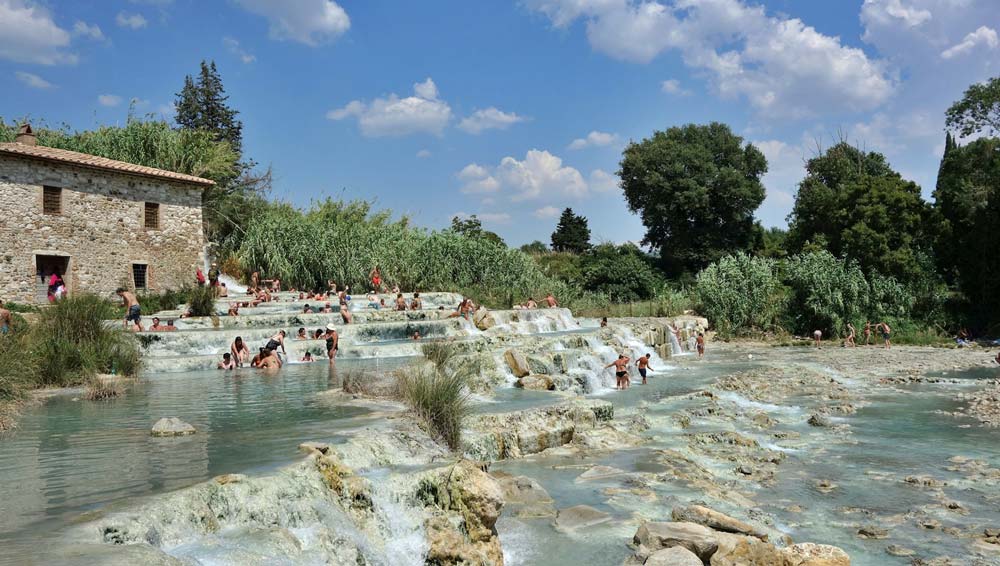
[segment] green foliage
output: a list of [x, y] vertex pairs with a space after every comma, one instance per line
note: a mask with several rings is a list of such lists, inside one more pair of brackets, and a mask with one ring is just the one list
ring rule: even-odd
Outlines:
[[761, 244], [756, 253], [761, 256], [776, 259], [781, 259], [788, 256], [787, 246], [788, 230], [776, 227], [772, 227], [765, 230], [761, 230]]
[[709, 266], [698, 274], [696, 289], [702, 312], [714, 324], [725, 331], [744, 330], [771, 330], [776, 324], [785, 302], [784, 291], [779, 277], [777, 261], [769, 258], [756, 257], [742, 253], [723, 258]]
[[585, 293], [546, 276], [529, 256], [519, 251], [499, 246], [483, 238], [469, 238], [450, 230], [430, 232], [410, 227], [407, 218], [393, 222], [389, 211], [372, 212], [370, 204], [363, 202], [346, 203], [329, 200], [314, 203], [308, 211], [302, 211], [281, 203], [265, 205], [257, 214], [236, 247], [235, 255], [246, 268], [259, 270], [263, 278], [278, 277], [287, 284], [302, 288], [324, 288], [329, 279], [349, 285], [357, 292], [368, 288], [368, 274], [374, 266], [379, 265], [386, 282], [408, 289], [430, 291], [463, 291], [489, 305], [509, 307], [516, 298], [514, 292], [543, 295], [551, 291], [566, 305], [586, 298]]
[[909, 282], [921, 278], [919, 255], [930, 248], [930, 239], [927, 228], [931, 210], [921, 197], [919, 185], [904, 179], [889, 166], [883, 155], [873, 152], [866, 153], [842, 141], [806, 164], [807, 175], [800, 184], [793, 210], [789, 217], [788, 249], [793, 253], [826, 250], [835, 256], [853, 258], [863, 269], [892, 275], [902, 281]]
[[794, 256], [788, 260], [785, 267], [786, 281], [791, 290], [791, 301], [789, 312], [795, 330], [806, 333], [818, 328], [830, 337], [843, 335], [847, 323], [862, 320], [865, 313], [865, 302], [869, 288], [863, 273], [855, 262], [839, 259], [825, 251]]
[[218, 315], [215, 303], [217, 296], [216, 288], [206, 285], [191, 288], [188, 292], [188, 309], [192, 316], [198, 317], [213, 316]]
[[551, 237], [553, 251], [562, 252], [582, 253], [590, 249], [590, 232], [587, 219], [580, 215], [576, 215], [571, 208], [565, 208], [562, 214], [556, 228]]
[[564, 252], [551, 252], [532, 256], [540, 269], [548, 276], [564, 282], [569, 285], [576, 286], [582, 286], [583, 282], [583, 268], [585, 260], [584, 256], [572, 253]]
[[519, 248], [523, 253], [532, 254], [543, 254], [549, 252], [548, 248], [545, 243], [538, 240], [536, 240], [528, 244], [523, 245]]
[[994, 258], [1000, 246], [1000, 138], [981, 138], [961, 147], [955, 147], [948, 151], [943, 158], [934, 195], [936, 212], [941, 221], [936, 246], [938, 264], [945, 278], [956, 283], [970, 305], [971, 322], [976, 326], [986, 328], [1000, 320], [1000, 295], [996, 291], [996, 283], [1000, 278], [1000, 268]]
[[418, 417], [426, 423], [432, 435], [442, 440], [453, 450], [457, 450], [461, 443], [461, 431], [464, 420], [471, 411], [470, 399], [466, 386], [466, 376], [460, 373], [447, 374], [432, 367], [423, 366], [410, 370], [401, 371], [398, 377], [398, 388], [400, 396], [411, 408]]
[[85, 382], [96, 373], [116, 373], [127, 376], [137, 375], [140, 365], [139, 349], [135, 337], [117, 327], [108, 327], [104, 321], [116, 316], [114, 305], [94, 295], [78, 294], [64, 299], [41, 311], [38, 322], [29, 329], [16, 332], [9, 340], [19, 343], [20, 351], [11, 354], [21, 367], [22, 383], [27, 387], [78, 385]]
[[178, 290], [166, 290], [161, 293], [137, 293], [136, 298], [139, 303], [143, 313], [153, 314], [162, 311], [167, 311], [176, 310], [187, 304], [190, 298], [190, 288], [185, 288]]
[[619, 172], [629, 209], [640, 214], [647, 233], [643, 241], [659, 251], [664, 269], [670, 276], [685, 272], [694, 273], [725, 255], [752, 248], [756, 230], [753, 213], [764, 200], [765, 192], [760, 178], [768, 170], [765, 156], [751, 144], [746, 144], [723, 123], [701, 126], [692, 124], [655, 132], [652, 137], [631, 144], [625, 149]]
[[421, 348], [423, 356], [434, 365], [437, 371], [444, 371], [449, 362], [458, 354], [458, 349], [454, 343], [439, 341], [427, 342], [422, 344]]
[[498, 245], [503, 246], [507, 246], [502, 238], [494, 232], [483, 230], [481, 220], [474, 214], [464, 219], [457, 216], [453, 217], [451, 221], [451, 230], [456, 233], [469, 238], [481, 238]]
[[984, 82], [971, 85], [965, 92], [962, 99], [954, 103], [946, 112], [946, 125], [948, 129], [958, 130], [962, 137], [967, 137], [973, 134], [985, 131], [992, 135], [1000, 134], [1000, 77], [995, 77]]
[[665, 282], [653, 267], [645, 254], [633, 244], [625, 244], [618, 246], [611, 244], [603, 244], [596, 247], [584, 256], [581, 274], [581, 281], [585, 289], [608, 297], [613, 302], [624, 302], [651, 299], [663, 288]]

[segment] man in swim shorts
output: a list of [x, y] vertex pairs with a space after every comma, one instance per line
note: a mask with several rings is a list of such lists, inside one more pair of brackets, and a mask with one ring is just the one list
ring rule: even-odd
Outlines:
[[640, 374], [642, 378], [642, 384], [647, 384], [647, 371], [651, 371], [652, 369], [649, 365], [651, 354], [648, 353], [644, 356], [637, 359], [636, 365]]
[[123, 305], [128, 310], [125, 318], [123, 327], [127, 329], [130, 322], [133, 322], [133, 330], [141, 332], [143, 328], [141, 324], [141, 308], [135, 296], [132, 292], [127, 291], [123, 288], [119, 287], [116, 291], [117, 295], [123, 299]]

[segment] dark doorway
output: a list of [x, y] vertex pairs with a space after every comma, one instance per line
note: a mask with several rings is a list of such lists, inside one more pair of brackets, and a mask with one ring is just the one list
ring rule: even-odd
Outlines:
[[48, 301], [49, 287], [53, 273], [63, 279], [64, 283], [68, 289], [68, 282], [66, 282], [66, 276], [68, 269], [70, 256], [63, 256], [36, 255], [36, 294], [35, 299], [36, 303], [44, 303]]

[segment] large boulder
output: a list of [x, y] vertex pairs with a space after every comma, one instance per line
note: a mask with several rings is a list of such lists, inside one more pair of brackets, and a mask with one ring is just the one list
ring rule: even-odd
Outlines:
[[703, 562], [692, 552], [680, 546], [655, 551], [648, 557], [644, 563], [645, 566], [703, 566]]
[[717, 533], [702, 525], [686, 522], [647, 522], [640, 526], [633, 538], [634, 542], [651, 553], [664, 548], [679, 546], [683, 547], [695, 554], [704, 562], [708, 561], [719, 547]]
[[793, 545], [782, 550], [789, 566], [850, 566], [851, 562], [849, 555], [843, 550], [835, 546], [811, 543], [806, 542]]
[[504, 354], [504, 359], [514, 376], [520, 378], [528, 375], [531, 373], [529, 364], [525, 356], [521, 353], [512, 349], [507, 349]]
[[771, 544], [754, 537], [719, 532], [717, 534], [718, 548], [707, 563], [711, 566], [787, 566], [787, 559], [780, 549]]
[[195, 434], [197, 430], [193, 426], [175, 417], [160, 418], [154, 425], [151, 430], [151, 436], [161, 437], [180, 436]]
[[611, 520], [611, 515], [585, 505], [578, 505], [566, 509], [560, 510], [554, 522], [555, 529], [565, 532], [595, 526], [607, 522]]
[[530, 390], [535, 390], [550, 391], [555, 390], [555, 384], [552, 378], [547, 375], [528, 375], [518, 379], [515, 385], [522, 388]]
[[481, 306], [473, 315], [473, 322], [478, 329], [484, 331], [496, 325], [496, 321], [492, 314], [484, 307]]
[[522, 518], [554, 517], [556, 513], [553, 500], [544, 488], [536, 481], [525, 476], [514, 476], [501, 472], [493, 474], [501, 486], [506, 508], [514, 510], [515, 515]]
[[503, 566], [503, 555], [495, 526], [504, 504], [503, 492], [498, 481], [482, 470], [480, 465], [468, 460], [462, 460], [452, 466], [434, 472], [421, 483], [424, 492], [423, 499], [432, 501], [443, 511], [456, 513], [462, 519], [458, 525], [441, 516], [431, 517], [425, 523], [430, 548], [426, 559], [427, 563], [446, 565], [475, 564]]
[[685, 507], [675, 507], [672, 512], [672, 517], [675, 521], [696, 523], [718, 531], [753, 536], [766, 541], [769, 536], [761, 529], [752, 525], [706, 507], [699, 505], [690, 505]]

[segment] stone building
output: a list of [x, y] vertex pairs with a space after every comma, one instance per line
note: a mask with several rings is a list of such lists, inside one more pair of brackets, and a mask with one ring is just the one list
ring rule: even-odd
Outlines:
[[46, 302], [47, 281], [54, 272], [62, 277], [69, 293], [90, 292], [108, 296], [119, 286], [142, 290], [165, 290], [193, 282], [195, 269], [204, 263], [205, 246], [202, 222], [202, 191], [213, 184], [211, 180], [80, 153], [37, 145], [30, 126], [24, 125], [14, 142], [0, 144], [0, 298], [18, 302]]

